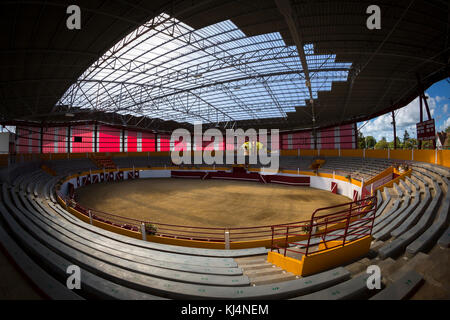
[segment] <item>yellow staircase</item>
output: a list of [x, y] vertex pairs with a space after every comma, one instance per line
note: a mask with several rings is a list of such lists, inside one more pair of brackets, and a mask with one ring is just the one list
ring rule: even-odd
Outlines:
[[56, 176], [57, 174], [54, 170], [47, 166], [43, 164], [42, 166], [41, 164], [41, 169], [47, 173], [53, 176]]
[[99, 169], [117, 169], [117, 167], [116, 165], [111, 158], [112, 157], [96, 155], [91, 155], [90, 158]]
[[320, 168], [326, 161], [323, 159], [314, 159], [310, 166], [310, 169], [316, 170]]

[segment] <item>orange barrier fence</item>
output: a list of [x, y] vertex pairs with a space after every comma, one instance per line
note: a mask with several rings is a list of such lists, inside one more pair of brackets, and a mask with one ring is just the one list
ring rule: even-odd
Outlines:
[[365, 185], [368, 186], [388, 176], [391, 176], [393, 173], [394, 172], [394, 168], [391, 166], [386, 169], [370, 179], [366, 181], [365, 180]]
[[380, 186], [375, 189], [376, 190], [383, 190], [383, 188], [390, 188], [392, 187], [394, 183], [398, 183], [400, 179], [405, 179], [406, 176], [411, 176], [412, 170], [413, 169], [410, 169], [405, 172], [401, 174], [395, 178]]

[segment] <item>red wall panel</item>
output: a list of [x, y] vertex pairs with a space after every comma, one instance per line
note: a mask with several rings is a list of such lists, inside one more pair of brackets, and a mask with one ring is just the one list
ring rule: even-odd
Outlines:
[[352, 124], [348, 124], [350, 125], [345, 125], [340, 127], [340, 148], [343, 149], [353, 149], [355, 148], [354, 139], [354, 125]]
[[136, 152], [137, 150], [137, 132], [128, 130], [127, 132], [126, 130], [126, 139], [127, 143], [126, 144], [126, 148], [127, 152]]
[[55, 141], [55, 127], [50, 127], [48, 128], [43, 128], [43, 134], [42, 149], [43, 153], [55, 153], [55, 143], [57, 146], [57, 141]]
[[[317, 142], [319, 149], [336, 149], [340, 147], [342, 149], [355, 149], [355, 124], [350, 124], [348, 125], [340, 126], [337, 131], [335, 127], [319, 130], [317, 131], [318, 135]], [[290, 149], [312, 149], [312, 138], [311, 131], [303, 131], [301, 132], [287, 132], [280, 134], [281, 145], [281, 149], [285, 150]], [[291, 135], [291, 146], [289, 143], [289, 135]], [[340, 143], [336, 143], [337, 139]], [[336, 135], [338, 131], [338, 138]]]
[[142, 135], [141, 142], [141, 151], [144, 152], [152, 152], [156, 151], [155, 144], [155, 134], [146, 132], [142, 132], [141, 135]]
[[102, 125], [98, 126], [99, 148], [98, 152], [122, 152], [121, 139], [122, 130], [117, 128]]
[[[75, 126], [71, 127], [71, 137], [70, 135], [71, 143], [71, 153], [94, 152], [94, 145], [93, 147], [94, 139], [93, 135], [94, 131], [94, 125], [85, 125], [83, 126]], [[76, 141], [77, 138], [81, 138], [81, 142]]]
[[170, 135], [160, 134], [162, 135], [158, 135], [159, 143], [159, 151], [170, 151]]

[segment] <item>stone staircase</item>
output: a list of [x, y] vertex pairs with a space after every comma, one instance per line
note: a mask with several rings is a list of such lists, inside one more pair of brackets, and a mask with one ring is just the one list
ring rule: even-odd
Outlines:
[[243, 273], [249, 277], [251, 285], [255, 286], [274, 283], [291, 280], [298, 279], [299, 277], [276, 266], [268, 262], [267, 261], [267, 255], [266, 254], [262, 255], [248, 257], [238, 258], [233, 259], [238, 263], [238, 265], [243, 271]]
[[90, 158], [96, 166], [100, 169], [117, 169], [117, 167], [113, 160], [112, 161], [111, 157], [103, 156], [91, 156]]

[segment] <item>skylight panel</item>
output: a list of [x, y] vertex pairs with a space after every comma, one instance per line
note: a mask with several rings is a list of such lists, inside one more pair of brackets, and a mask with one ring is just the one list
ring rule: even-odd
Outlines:
[[[190, 121], [221, 118], [225, 121], [232, 119], [239, 120], [266, 117], [284, 117], [286, 112], [295, 111], [295, 107], [304, 105], [309, 96], [302, 73], [302, 68], [296, 47], [286, 45], [278, 32], [248, 37], [231, 21], [225, 21], [196, 30], [166, 14], [162, 14], [154, 19], [161, 23], [154, 28], [146, 30], [143, 34], [123, 47], [117, 46], [87, 70], [70, 89], [76, 94], [64, 94], [61, 103], [90, 108], [104, 108], [105, 112], [118, 110], [122, 113], [136, 113], [168, 120]], [[317, 98], [317, 91], [330, 90], [332, 81], [346, 81], [351, 63], [335, 63], [335, 55], [314, 55], [314, 44], [306, 44], [304, 48], [311, 78], [312, 95]], [[126, 39], [131, 39], [134, 33], [130, 33]]]

